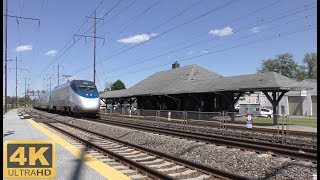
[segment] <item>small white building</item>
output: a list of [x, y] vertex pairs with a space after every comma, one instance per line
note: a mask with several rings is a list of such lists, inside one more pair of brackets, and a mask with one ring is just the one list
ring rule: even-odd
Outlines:
[[[317, 79], [306, 79], [306, 80], [299, 82], [304, 86], [313, 88], [313, 90], [305, 91], [290, 91], [285, 94], [282, 98], [279, 103], [278, 109], [278, 113], [286, 115], [307, 116], [317, 116]], [[272, 105], [265, 95], [261, 92], [255, 92], [253, 93], [247, 93], [240, 97], [236, 105], [239, 106], [239, 113], [245, 112], [245, 108], [251, 107], [251, 109], [260, 107], [261, 108], [267, 108], [272, 110]]]

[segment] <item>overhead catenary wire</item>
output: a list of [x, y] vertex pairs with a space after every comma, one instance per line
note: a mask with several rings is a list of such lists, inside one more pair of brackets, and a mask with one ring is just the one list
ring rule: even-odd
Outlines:
[[[254, 11], [250, 13], [249, 13], [246, 15], [235, 19], [220, 26], [216, 27], [216, 29], [222, 28], [223, 27], [234, 22], [241, 20], [247, 17], [256, 13], [272, 6], [280, 2], [280, 0], [277, 1]], [[187, 42], [189, 42], [193, 40], [208, 34], [207, 30], [206, 32], [199, 34], [191, 38], [178, 43], [170, 46], [162, 50], [158, 51], [158, 53], [162, 52], [167, 50], [178, 46]], [[122, 67], [121, 67], [118, 69], [122, 69]], [[118, 68], [115, 69], [116, 71]], [[139, 59], [141, 59], [140, 57]], [[127, 67], [126, 65], [125, 67]]]
[[[191, 57], [187, 57], [179, 60], [177, 61], [180, 62], [185, 61], [197, 58], [208, 55], [212, 54], [229, 50], [246, 46], [253, 44], [259, 43], [270, 40], [283, 37], [286, 36], [302, 32], [310, 30], [315, 29], [317, 28], [316, 24], [313, 24], [313, 25], [301, 27], [296, 29], [293, 31], [289, 31], [282, 33], [278, 33], [274, 35], [266, 37], [251, 41], [247, 42], [237, 45], [214, 51], [201, 54], [202, 55], [196, 55]], [[125, 76], [143, 71], [152, 69], [163, 66], [171, 64], [173, 62], [168, 62], [170, 63], [165, 63], [159, 64], [149, 67], [140, 68], [140, 69], [129, 72], [115, 76], [109, 77], [104, 80], [116, 78], [120, 77]]]
[[[162, 23], [161, 23], [150, 30], [145, 34], [147, 34], [151, 33], [157, 29], [158, 29], [166, 24], [167, 24], [173, 20], [174, 19], [189, 11], [193, 8], [202, 3], [203, 1], [204, 0], [200, 0], [198, 1], [185, 9], [180, 12], [169, 19], [165, 21]], [[118, 49], [116, 50], [118, 51], [122, 50], [124, 48], [129, 45], [127, 44], [125, 44], [125, 45]], [[139, 38], [137, 37], [135, 38], [131, 41], [129, 42], [133, 42], [135, 41]]]
[[[77, 43], [81, 38], [80, 36], [77, 40], [74, 40], [73, 44], [71, 44], [65, 51], [64, 50], [62, 54], [58, 55], [54, 62], [51, 63], [50, 66], [64, 54], [72, 47], [73, 47], [73, 45]], [[98, 22], [101, 21], [101, 20], [102, 19], [107, 15], [116, 7], [124, 0], [120, 0], [119, 2], [118, 0], [118, 4], [117, 2], [115, 6], [114, 6], [102, 16], [101, 19], [99, 19], [98, 20], [96, 23], [100, 23]], [[90, 27], [84, 34], [84, 35], [88, 33], [94, 26], [94, 25]]]
[[[119, 55], [132, 49], [142, 45], [146, 43], [146, 42], [150, 42], [150, 41], [160, 37], [172, 31], [190, 23], [203, 17], [207, 16], [207, 15], [212, 13], [216, 11], [224, 8], [238, 1], [239, 0], [232, 0], [225, 3], [224, 3], [200, 15], [174, 27], [169, 29], [162, 33], [149, 39], [148, 41], [145, 41], [139, 44], [135, 45], [131, 47], [121, 51], [106, 58], [97, 62], [97, 64], [112, 58], [113, 57]], [[80, 72], [93, 66], [94, 65], [89, 65], [76, 71], [72, 73], [72, 75]]]
[[[32, 79], [34, 79], [40, 77], [43, 72], [50, 67], [53, 63], [57, 61], [59, 57], [60, 57], [67, 51], [75, 44], [75, 42], [70, 46], [67, 48], [67, 47], [69, 44], [69, 43], [73, 41], [73, 36], [66, 44], [58, 53], [56, 57], [53, 58], [49, 64], [40, 70], [39, 74], [34, 76]], [[95, 11], [97, 10], [104, 1], [105, 0], [102, 0], [92, 12], [90, 15], [91, 16], [94, 12]], [[77, 31], [76, 33], [79, 33], [84, 26], [87, 22], [86, 20], [80, 27]], [[64, 50], [66, 48], [68, 49]]]
[[[157, 29], [172, 21], [174, 19], [189, 11], [196, 6], [202, 3], [205, 0], [200, 0], [198, 1], [180, 12], [176, 14], [172, 17], [157, 25], [147, 32], [147, 34], [151, 33]], [[136, 19], [131, 23], [136, 22], [135, 20], [139, 19], [139, 17], [140, 17], [146, 13], [152, 8], [158, 4], [157, 2], [156, 4], [151, 6], [145, 10], [137, 16], [133, 17], [129, 22], [133, 19]], [[110, 39], [110, 41], [112, 40], [120, 34], [127, 29], [124, 29], [118, 33]], [[122, 49], [128, 45], [125, 45], [120, 48], [116, 50], [118, 51]], [[102, 61], [101, 66], [102, 66], [102, 70], [104, 73], [103, 63]], [[134, 39], [133, 38], [132, 42], [138, 39], [138, 37]], [[106, 34], [110, 32], [105, 33]]]
[[[124, 8], [113, 16], [113, 18], [119, 16], [120, 15], [125, 11], [129, 9], [132, 5], [136, 3], [136, 1], [133, 2]], [[112, 20], [113, 19], [109, 19], [105, 21], [103, 21], [103, 23], [99, 26], [97, 27], [97, 31], [98, 30], [102, 27], [108, 22]]]
[[[149, 7], [147, 8], [136, 16], [130, 19], [126, 24], [125, 28], [124, 28], [115, 35], [114, 36], [110, 38], [110, 41], [114, 39], [115, 38], [126, 30], [127, 30], [130, 24], [132, 24], [141, 19], [142, 16], [144, 15], [153, 8], [157, 6], [157, 5], [161, 3], [158, 1], [156, 2]], [[105, 36], [108, 32], [103, 35]]]
[[[134, 63], [125, 65], [125, 66], [114, 68], [112, 70], [104, 72], [104, 74], [111, 72], [114, 72], [119, 70], [122, 69], [136, 65], [164, 56], [170, 54], [192, 47], [206, 43], [219, 38], [220, 37], [214, 37], [205, 40], [199, 41], [187, 46], [165, 53], [161, 54], [145, 59], [140, 60], [138, 59], [135, 60]], [[298, 7], [299, 11], [294, 12], [291, 10], [284, 13], [281, 13], [282, 16], [276, 15], [278, 16], [273, 16], [269, 18], [266, 18], [265, 21], [261, 21], [253, 23], [249, 25], [238, 29], [234, 31], [234, 33], [238, 33], [256, 26], [259, 25], [261, 25], [275, 21], [300, 13], [304, 12], [311, 9], [311, 8], [315, 8], [315, 6], [300, 10]], [[302, 18], [299, 18], [293, 21], [299, 20]], [[208, 34], [207, 30], [205, 34]], [[304, 18], [305, 18], [305, 16], [301, 17]], [[286, 23], [290, 23], [290, 20], [289, 22]], [[290, 14], [287, 13], [290, 12]]]
[[[158, 1], [152, 4], [152, 5], [148, 7], [136, 16], [132, 18], [128, 21], [128, 23], [122, 24], [127, 26], [124, 28], [119, 32], [111, 38], [108, 40], [111, 41], [116, 37], [126, 30], [127, 28], [128, 30], [129, 25], [136, 22], [137, 21], [143, 18], [140, 18], [144, 15], [159, 4], [160, 2]], [[108, 32], [103, 35], [104, 37]], [[103, 66], [103, 63], [101, 63], [101, 66]], [[113, 30], [117, 28], [117, 27], [113, 29]]]

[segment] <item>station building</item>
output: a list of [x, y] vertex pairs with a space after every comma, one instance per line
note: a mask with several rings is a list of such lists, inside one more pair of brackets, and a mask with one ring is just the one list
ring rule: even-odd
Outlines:
[[287, 92], [291, 91], [312, 90], [312, 87], [306, 86], [294, 80], [274, 72], [263, 73], [235, 76], [224, 77], [207, 69], [194, 64], [188, 66], [182, 67], [177, 63], [173, 63], [172, 69], [155, 73], [131, 87], [127, 89], [112, 91], [106, 91], [100, 95], [101, 99], [107, 104], [112, 104], [116, 102], [123, 104], [127, 103], [131, 104], [136, 101], [138, 109], [163, 110], [181, 110], [207, 112], [219, 112], [223, 111], [234, 112], [234, 107], [239, 98], [247, 93], [262, 92], [268, 100], [272, 106], [273, 112], [277, 112], [276, 108], [282, 98]]

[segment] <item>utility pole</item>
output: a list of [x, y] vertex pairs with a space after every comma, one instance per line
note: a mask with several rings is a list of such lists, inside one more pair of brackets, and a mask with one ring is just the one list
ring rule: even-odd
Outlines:
[[18, 76], [18, 72], [17, 71], [18, 71], [17, 64], [17, 56], [16, 58], [16, 69], [15, 67], [16, 71], [16, 108], [18, 107], [18, 100], [17, 89], [18, 79], [17, 81]]
[[5, 36], [5, 112], [7, 112], [7, 60], [8, 62], [7, 57], [7, 44], [8, 46], [7, 32], [8, 26], [7, 28], [8, 24], [8, 0], [6, 0], [6, 21]]
[[[51, 92], [51, 80], [53, 75], [51, 74], [47, 74], [46, 76], [46, 78], [50, 80], [50, 85], [49, 83], [50, 90]], [[47, 78], [49, 75], [51, 77]]]
[[18, 61], [16, 56], [15, 62], [16, 60], [16, 64], [15, 68], [8, 68], [11, 69], [15, 69], [16, 71], [16, 88], [15, 86], [16, 94], [16, 100], [15, 105], [16, 103], [16, 109], [18, 106], [18, 94], [17, 96], [18, 89], [17, 91], [18, 85], [18, 69], [22, 70], [20, 71], [24, 70], [28, 70], [29, 69], [18, 68], [18, 62], [17, 64]]
[[24, 108], [28, 107], [27, 106], [27, 77], [28, 76], [24, 77]]
[[49, 78], [50, 80], [50, 92], [51, 90], [51, 77]]
[[101, 37], [97, 37], [96, 34], [96, 19], [102, 19], [103, 21], [103, 18], [97, 18], [96, 15], [96, 11], [94, 11], [94, 17], [86, 17], [89, 18], [93, 18], [94, 20], [94, 36], [79, 35], [75, 34], [74, 37], [76, 36], [85, 37], [85, 38], [89, 37], [94, 38], [94, 68], [93, 77], [93, 81], [95, 84], [96, 72], [96, 38], [104, 39], [103, 45], [105, 41], [105, 38]]
[[59, 71], [59, 67], [63, 67], [64, 66], [60, 66], [58, 62], [58, 66], [52, 66], [54, 67], [58, 67], [58, 87], [59, 85], [59, 75], [60, 77]]
[[39, 25], [37, 26], [40, 26], [40, 20], [38, 19], [25, 17], [19, 16], [8, 15], [8, 0], [6, 0], [6, 14], [4, 15], [6, 20], [4, 21], [6, 21], [5, 25], [6, 23], [5, 32], [5, 112], [7, 112], [7, 75], [8, 77], [7, 71], [8, 67], [7, 69], [7, 61], [8, 63], [7, 56], [8, 39], [8, 17], [12, 17], [17, 19], [17, 23], [18, 21], [18, 19], [22, 19], [35, 20], [39, 22]]

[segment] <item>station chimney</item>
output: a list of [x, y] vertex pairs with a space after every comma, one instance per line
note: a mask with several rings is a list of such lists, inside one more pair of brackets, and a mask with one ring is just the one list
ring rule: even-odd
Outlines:
[[180, 67], [180, 63], [179, 65], [178, 61], [175, 61], [172, 65], [172, 69], [175, 69]]

